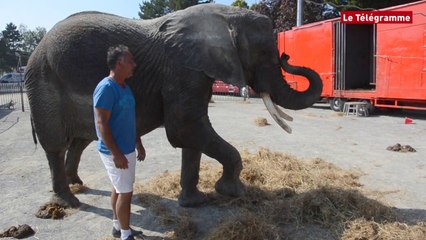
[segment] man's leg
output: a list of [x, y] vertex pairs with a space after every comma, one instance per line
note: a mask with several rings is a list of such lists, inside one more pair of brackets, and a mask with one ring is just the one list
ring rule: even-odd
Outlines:
[[117, 233], [116, 232], [115, 234], [113, 230], [113, 235], [119, 236], [118, 234], [121, 229], [121, 227], [118, 220], [117, 216], [116, 207], [117, 203], [118, 195], [114, 187], [113, 186], [111, 193], [111, 204], [113, 215], [112, 219], [113, 221], [113, 226]]
[[116, 215], [120, 223], [121, 227], [121, 233], [122, 239], [126, 239], [131, 233], [129, 224], [130, 222], [131, 202], [133, 192], [129, 192], [127, 193], [118, 193], [118, 196], [116, 204]]
[[118, 196], [118, 195], [114, 187], [112, 188], [111, 197], [111, 203], [113, 214], [113, 219], [117, 219], [116, 207]]
[[130, 229], [130, 221], [131, 201], [133, 193], [133, 186], [135, 178], [136, 155], [134, 151], [133, 153], [125, 155], [129, 162], [129, 168], [124, 170], [116, 168], [113, 160], [111, 156], [100, 153], [101, 158], [108, 172], [109, 177], [114, 187], [111, 192], [111, 203], [113, 214], [113, 222], [115, 222], [114, 219], [118, 219], [121, 230], [122, 231], [116, 232], [113, 229], [113, 236], [117, 238], [120, 234], [122, 239], [126, 239], [131, 233], [135, 236], [143, 234], [139, 231], [134, 231]]

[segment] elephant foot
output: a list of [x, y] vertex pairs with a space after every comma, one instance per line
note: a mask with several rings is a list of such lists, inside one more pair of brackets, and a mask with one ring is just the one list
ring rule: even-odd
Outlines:
[[55, 203], [66, 208], [76, 208], [80, 206], [81, 205], [80, 202], [77, 197], [76, 197], [70, 192], [67, 192], [63, 193], [56, 193], [52, 196], [51, 201], [53, 203]]
[[246, 191], [246, 189], [244, 185], [240, 180], [241, 179], [225, 179], [223, 176], [216, 182], [215, 187], [216, 191], [220, 194], [225, 196], [234, 197], [240, 197], [244, 195]]
[[68, 184], [76, 184], [83, 185], [83, 182], [78, 175], [75, 175], [71, 176], [67, 176], [67, 180]]
[[207, 202], [208, 200], [207, 196], [203, 193], [196, 189], [196, 190], [192, 192], [182, 191], [181, 192], [178, 198], [179, 205], [183, 207], [196, 207], [201, 205]]

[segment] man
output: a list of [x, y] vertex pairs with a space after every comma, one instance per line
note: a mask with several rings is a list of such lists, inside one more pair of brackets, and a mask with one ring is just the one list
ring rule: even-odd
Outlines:
[[93, 97], [94, 110], [96, 130], [98, 138], [97, 146], [101, 159], [105, 166], [113, 186], [111, 196], [111, 202], [113, 214], [113, 237], [119, 237], [123, 240], [133, 240], [135, 235], [140, 235], [143, 233], [130, 228], [130, 223], [131, 200], [133, 192], [133, 186], [135, 178], [135, 168], [136, 160], [135, 145], [138, 153], [137, 159], [142, 162], [145, 158], [145, 150], [139, 137], [136, 137], [135, 101], [129, 86], [126, 85], [125, 80], [133, 75], [133, 72], [136, 65], [132, 55], [127, 47], [123, 45], [118, 45], [108, 49], [107, 58], [107, 63], [110, 70], [109, 76], [103, 79], [97, 86], [94, 92]]

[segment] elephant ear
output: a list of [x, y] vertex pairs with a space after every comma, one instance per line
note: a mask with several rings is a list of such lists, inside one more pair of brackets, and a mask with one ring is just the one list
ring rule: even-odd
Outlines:
[[242, 65], [238, 54], [237, 45], [236, 32], [228, 22], [224, 16], [217, 12], [193, 11], [187, 11], [185, 10], [170, 14], [168, 19], [162, 23], [159, 29], [159, 33], [164, 37], [166, 54], [178, 64], [190, 69], [203, 72], [208, 76], [214, 79], [218, 79], [231, 84], [241, 86], [246, 85]]

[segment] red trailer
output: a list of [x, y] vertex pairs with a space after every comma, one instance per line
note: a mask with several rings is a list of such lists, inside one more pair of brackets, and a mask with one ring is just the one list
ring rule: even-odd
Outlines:
[[[304, 25], [278, 34], [278, 46], [280, 53], [285, 52], [290, 56], [289, 64], [309, 67], [319, 73], [323, 82], [322, 98], [330, 102], [330, 107], [336, 111], [342, 111], [345, 101], [363, 101], [368, 103], [369, 107], [397, 108], [404, 109], [426, 110], [426, 1], [419, 1], [413, 3], [382, 9], [388, 11], [413, 11], [413, 24], [342, 24], [339, 18]], [[308, 83], [304, 78], [284, 73], [286, 78], [290, 85], [299, 90], [307, 89]]]

